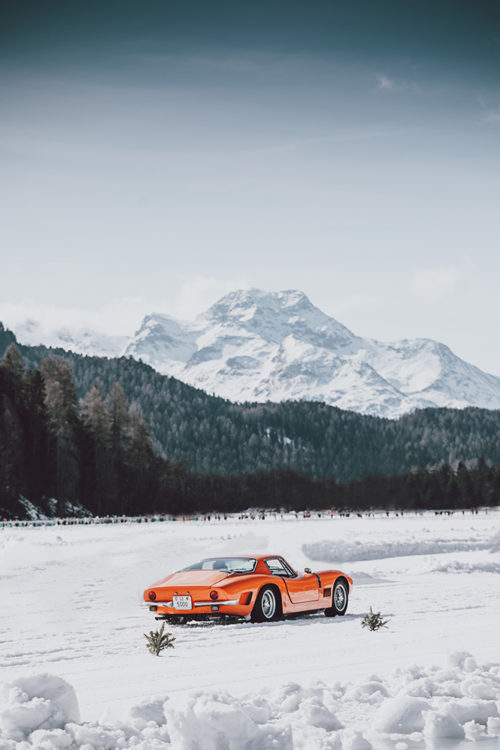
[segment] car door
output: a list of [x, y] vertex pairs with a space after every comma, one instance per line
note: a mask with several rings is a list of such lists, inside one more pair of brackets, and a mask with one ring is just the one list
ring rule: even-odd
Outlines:
[[319, 581], [317, 576], [311, 573], [297, 576], [283, 559], [279, 557], [270, 557], [264, 561], [271, 574], [282, 577], [286, 585], [291, 602], [295, 604], [300, 604], [306, 602], [317, 602], [319, 599]]

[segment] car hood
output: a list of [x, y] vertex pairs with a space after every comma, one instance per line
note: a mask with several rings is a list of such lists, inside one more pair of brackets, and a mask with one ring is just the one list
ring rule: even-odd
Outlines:
[[227, 571], [213, 570], [190, 570], [186, 571], [180, 571], [172, 574], [162, 581], [159, 585], [166, 586], [177, 586], [181, 587], [192, 586], [213, 586], [227, 578], [229, 574]]

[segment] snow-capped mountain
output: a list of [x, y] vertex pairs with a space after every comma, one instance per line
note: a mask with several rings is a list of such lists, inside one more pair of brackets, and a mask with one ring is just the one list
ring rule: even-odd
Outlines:
[[455, 356], [447, 346], [429, 339], [404, 340], [386, 343], [360, 337], [313, 305], [303, 292], [293, 290], [270, 293], [254, 289], [229, 293], [193, 321], [181, 321], [162, 314], [148, 314], [132, 338], [105, 336], [87, 331], [71, 332], [65, 329], [48, 334], [33, 322], [14, 328], [21, 343], [61, 346], [79, 353], [112, 356], [123, 354], [142, 360], [164, 374], [172, 375], [189, 384], [234, 401], [316, 400], [354, 411], [393, 418], [417, 408], [441, 406], [461, 408], [468, 406], [500, 409], [500, 378], [485, 373]]
[[182, 322], [164, 315], [148, 315], [125, 350], [126, 354], [143, 360], [162, 373], [173, 375], [183, 381], [234, 401], [257, 401], [295, 399], [319, 400], [342, 408], [381, 416], [394, 417], [418, 408], [434, 406], [500, 408], [500, 378], [485, 373], [455, 356], [447, 346], [428, 339], [406, 340], [390, 343], [383, 343], [357, 336], [341, 324], [315, 307], [303, 293], [295, 290], [269, 293], [254, 289], [229, 293], [192, 322]]

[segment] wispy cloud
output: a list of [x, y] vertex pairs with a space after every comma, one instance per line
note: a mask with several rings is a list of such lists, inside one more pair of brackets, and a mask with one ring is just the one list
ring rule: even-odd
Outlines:
[[90, 308], [50, 305], [27, 300], [16, 302], [0, 302], [0, 321], [8, 328], [15, 331], [31, 331], [30, 344], [50, 340], [52, 334], [61, 333], [67, 330], [75, 334], [82, 334], [88, 332], [113, 336], [131, 336], [139, 327], [145, 315], [155, 312], [162, 313], [183, 319], [191, 319], [214, 303], [221, 297], [233, 290], [252, 286], [243, 276], [225, 279], [207, 275], [196, 275], [176, 283], [172, 283], [165, 291], [165, 297], [148, 298], [136, 296], [111, 299], [107, 304]]
[[481, 121], [485, 123], [500, 123], [500, 99], [496, 90], [495, 92], [483, 93], [477, 96], [477, 101], [481, 111]]
[[393, 79], [386, 75], [378, 73], [375, 75], [377, 83], [377, 89], [380, 91], [392, 93], [418, 91], [420, 87], [415, 82]]
[[67, 329], [74, 331], [92, 331], [112, 335], [131, 335], [138, 326], [144, 315], [151, 311], [150, 306], [145, 300], [138, 297], [127, 297], [108, 301], [106, 305], [90, 308], [49, 305], [27, 300], [16, 302], [0, 302], [0, 320], [7, 328], [16, 329], [23, 327], [36, 328], [41, 334]]
[[474, 266], [470, 261], [466, 260], [461, 263], [443, 266], [425, 267], [415, 269], [411, 277], [409, 285], [409, 290], [412, 295], [419, 298], [432, 301], [438, 301], [450, 295], [458, 289], [470, 276], [474, 271]]
[[486, 115], [484, 119], [486, 123], [487, 122], [500, 123], [500, 112], [492, 112], [487, 115]]

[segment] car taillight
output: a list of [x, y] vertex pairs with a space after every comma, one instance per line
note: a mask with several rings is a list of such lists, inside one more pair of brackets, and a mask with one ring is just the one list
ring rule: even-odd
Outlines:
[[149, 591], [148, 596], [151, 601], [155, 601], [156, 599], [156, 595], [155, 591]]
[[210, 598], [214, 601], [218, 599], [219, 595], [217, 591], [214, 590], [210, 592]]

